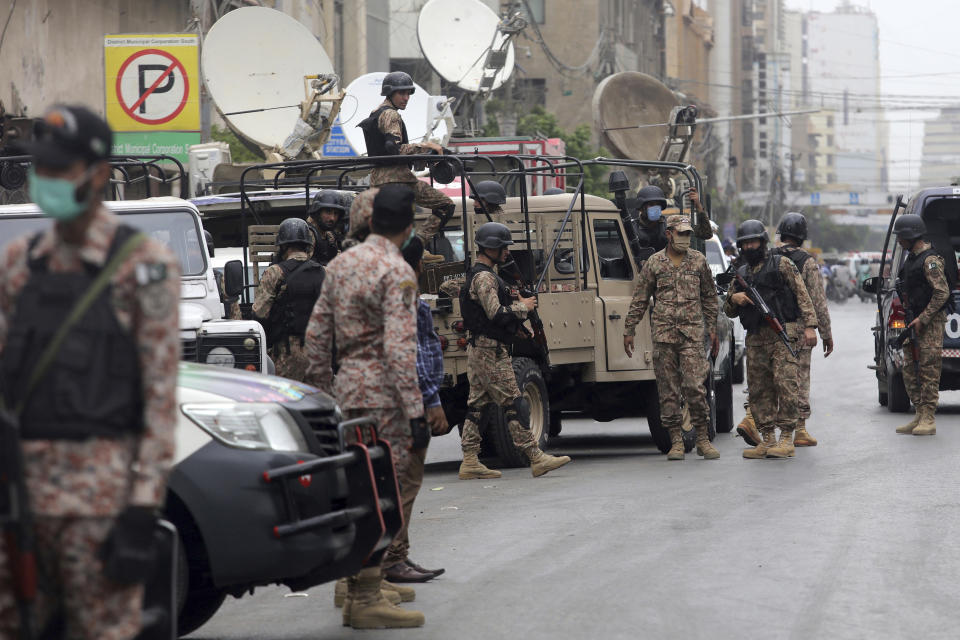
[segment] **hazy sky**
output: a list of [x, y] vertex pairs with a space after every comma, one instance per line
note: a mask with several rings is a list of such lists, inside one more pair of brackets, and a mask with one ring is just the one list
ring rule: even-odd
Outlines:
[[[950, 0], [861, 0], [853, 3], [871, 8], [878, 20], [882, 95], [934, 96], [939, 101], [954, 96], [960, 104], [960, 3]], [[890, 121], [890, 186], [902, 186], [907, 180], [914, 184], [918, 174], [923, 132], [922, 119], [936, 116], [936, 111], [898, 111], [886, 112], [886, 119]], [[840, 4], [840, 0], [786, 0], [787, 8], [830, 12]], [[838, 69], [843, 68], [843, 60], [836, 60]]]

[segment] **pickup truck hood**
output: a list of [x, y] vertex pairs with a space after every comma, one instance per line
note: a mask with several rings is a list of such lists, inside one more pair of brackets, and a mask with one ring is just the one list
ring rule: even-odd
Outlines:
[[186, 388], [216, 394], [237, 402], [261, 402], [294, 403], [302, 400], [308, 396], [320, 404], [317, 408], [333, 410], [336, 405], [334, 399], [314, 387], [284, 378], [235, 369], [185, 362], [181, 362], [179, 366], [178, 386]]
[[181, 330], [198, 330], [204, 322], [209, 321], [213, 319], [212, 315], [207, 308], [202, 305], [186, 302], [181, 302], [179, 308], [179, 325]]

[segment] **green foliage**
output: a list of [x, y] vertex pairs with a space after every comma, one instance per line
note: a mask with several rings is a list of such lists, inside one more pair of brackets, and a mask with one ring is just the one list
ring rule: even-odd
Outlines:
[[211, 137], [212, 141], [225, 142], [229, 145], [233, 163], [242, 163], [251, 162], [255, 163], [264, 161], [263, 157], [253, 152], [243, 144], [235, 134], [229, 128], [214, 126], [211, 129]]
[[[517, 135], [540, 136], [551, 138], [560, 138], [564, 141], [567, 155], [583, 161], [606, 154], [604, 150], [593, 146], [591, 142], [591, 127], [586, 124], [579, 124], [573, 132], [566, 132], [559, 125], [555, 115], [547, 112], [543, 107], [538, 105], [531, 112], [519, 119], [517, 127]], [[607, 168], [599, 166], [588, 166], [584, 176], [584, 192], [608, 198], [607, 187]]]

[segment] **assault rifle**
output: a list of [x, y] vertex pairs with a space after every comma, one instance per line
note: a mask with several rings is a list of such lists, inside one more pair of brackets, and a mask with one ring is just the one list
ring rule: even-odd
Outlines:
[[36, 636], [33, 628], [32, 609], [37, 593], [37, 574], [33, 520], [24, 479], [18, 421], [15, 415], [4, 408], [0, 400], [0, 463], [0, 525], [3, 529], [5, 550], [10, 565], [14, 591], [20, 616], [21, 640], [33, 640]]
[[740, 286], [753, 303], [756, 309], [760, 312], [767, 324], [779, 337], [786, 346], [790, 353], [796, 358], [798, 355], [792, 346], [788, 336], [783, 325], [767, 304], [753, 285], [749, 283], [741, 276], [739, 272], [734, 271], [734, 277]]
[[891, 345], [897, 349], [902, 349], [906, 340], [909, 339], [911, 343], [911, 357], [914, 365], [915, 373], [919, 378], [919, 352], [917, 334], [915, 329], [909, 326], [915, 318], [914, 313], [910, 310], [908, 301], [905, 292], [899, 290], [899, 281], [898, 283], [898, 292], [904, 307], [904, 317], [906, 328], [901, 332], [899, 336], [891, 341]]
[[[518, 289], [519, 295], [526, 298], [532, 297], [536, 297], [536, 293], [526, 285], [519, 267], [513, 259], [501, 265], [499, 271], [502, 276], [506, 276]], [[527, 313], [533, 332], [533, 339], [542, 351], [542, 355], [546, 356], [548, 352], [548, 342], [545, 334], [543, 322], [536, 308]]]

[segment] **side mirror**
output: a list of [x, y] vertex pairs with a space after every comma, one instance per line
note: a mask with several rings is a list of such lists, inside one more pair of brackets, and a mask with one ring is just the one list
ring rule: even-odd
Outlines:
[[724, 273], [717, 274], [715, 278], [717, 285], [724, 289], [728, 287], [735, 277], [733, 273], [727, 272], [722, 272]]
[[864, 280], [861, 286], [862, 290], [866, 292], [875, 294], [878, 293], [881, 281], [881, 277], [875, 276], [874, 277], [868, 278]]
[[242, 261], [238, 260], [230, 260], [224, 266], [224, 294], [229, 298], [234, 298], [238, 296], [243, 292], [244, 286], [244, 270]]

